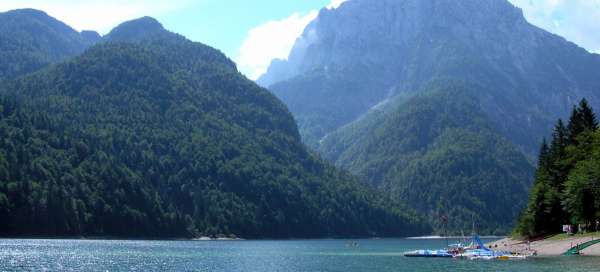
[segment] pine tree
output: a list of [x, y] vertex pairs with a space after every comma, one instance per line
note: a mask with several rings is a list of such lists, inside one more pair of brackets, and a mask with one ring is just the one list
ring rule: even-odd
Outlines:
[[549, 147], [545, 138], [544, 138], [541, 145], [539, 154], [538, 163], [538, 169], [548, 169], [548, 168], [550, 164], [551, 155]]
[[535, 174], [535, 180], [531, 192], [527, 208], [519, 219], [516, 231], [521, 235], [528, 237], [535, 237], [540, 235], [554, 232], [553, 227], [558, 219], [553, 217], [555, 204], [551, 198], [553, 189], [550, 183], [550, 172], [552, 168], [552, 160], [550, 146], [549, 148], [545, 139], [544, 139], [540, 148], [538, 163], [538, 167]]
[[573, 108], [568, 125], [569, 139], [569, 143], [576, 145], [578, 144], [578, 136], [587, 131], [595, 131], [598, 127], [598, 123], [595, 115], [591, 107], [588, 104], [586, 99], [582, 99], [578, 107], [573, 107]]
[[568, 130], [564, 125], [563, 121], [559, 119], [555, 128], [552, 142], [550, 148], [550, 153], [548, 158], [549, 164], [547, 171], [547, 187], [542, 200], [545, 207], [544, 217], [545, 217], [544, 223], [545, 229], [544, 233], [556, 231], [561, 225], [567, 221], [561, 202], [561, 195], [564, 189], [570, 166], [565, 163], [568, 156], [567, 151], [567, 147], [569, 144], [569, 134]]
[[562, 190], [563, 184], [566, 178], [565, 167], [564, 162], [567, 157], [566, 149], [569, 144], [569, 134], [568, 130], [564, 125], [562, 119], [559, 119], [555, 127], [551, 144], [548, 157], [549, 163], [549, 172], [551, 180], [551, 185], [558, 188]]
[[586, 128], [584, 127], [582, 115], [580, 109], [574, 106], [573, 107], [569, 121], [567, 126], [569, 134], [569, 143], [575, 143], [578, 135], [585, 131]]
[[593, 113], [593, 109], [588, 105], [586, 98], [582, 99], [579, 105], [579, 110], [578, 108], [579, 113], [584, 129], [589, 130], [597, 130], [599, 125], [594, 112]]

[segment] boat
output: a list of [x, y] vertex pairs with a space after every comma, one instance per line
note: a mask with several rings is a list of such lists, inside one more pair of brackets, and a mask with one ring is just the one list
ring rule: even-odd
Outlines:
[[416, 257], [435, 258], [452, 258], [454, 255], [448, 252], [448, 250], [417, 250], [413, 251], [405, 252], [404, 255], [406, 257]]
[[453, 257], [457, 254], [464, 252], [465, 246], [462, 244], [459, 243], [450, 245], [446, 249], [432, 250], [417, 250], [406, 252], [405, 251], [404, 256], [409, 257], [415, 257], [438, 258], [449, 258]]
[[515, 260], [526, 259], [528, 256], [499, 251], [492, 250], [484, 245], [479, 236], [476, 235], [472, 237], [472, 241], [470, 245], [466, 246], [459, 244], [450, 245], [447, 249], [433, 250], [417, 250], [406, 252], [402, 255], [406, 257], [438, 258], [458, 258], [472, 260]]
[[454, 255], [455, 258], [460, 258], [472, 260], [520, 260], [525, 259], [529, 256], [500, 251], [495, 251], [488, 248], [483, 244], [478, 236], [473, 236], [473, 242], [470, 249], [468, 249], [463, 252], [459, 254]]
[[524, 260], [529, 256], [523, 255], [513, 254], [505, 252], [493, 251], [489, 252], [485, 251], [480, 251], [476, 250], [476, 251], [471, 250], [461, 254], [455, 255], [454, 258], [461, 258], [471, 260]]

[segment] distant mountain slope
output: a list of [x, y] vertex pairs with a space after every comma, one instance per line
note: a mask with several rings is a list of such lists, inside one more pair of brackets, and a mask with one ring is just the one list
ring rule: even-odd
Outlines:
[[592, 54], [565, 40], [529, 24], [524, 18], [521, 11], [505, 0], [480, 1], [476, 0], [401, 0], [349, 0], [336, 10], [324, 9], [299, 38], [287, 61], [274, 64], [260, 82], [267, 86], [289, 106], [309, 144], [316, 148], [317, 140], [347, 124], [387, 98], [421, 89], [429, 81], [441, 78], [451, 78], [476, 82], [486, 87], [479, 94], [483, 108], [499, 131], [531, 155], [536, 152], [539, 141], [555, 119], [568, 113], [572, 104], [582, 97], [588, 97], [594, 106], [600, 103], [600, 56]]
[[98, 33], [90, 31], [86, 31], [79, 33], [70, 27], [41, 11], [30, 9], [23, 9], [0, 13], [0, 80], [36, 71], [51, 63], [55, 63], [77, 55], [83, 52], [86, 48], [100, 40]]
[[474, 219], [481, 233], [506, 234], [525, 203], [533, 169], [516, 146], [497, 134], [490, 126], [490, 121], [482, 111], [474, 94], [477, 88], [456, 83], [447, 83], [436, 82], [414, 97], [402, 99], [395, 104], [386, 105], [381, 111], [374, 111], [364, 118], [328, 136], [323, 142], [320, 149], [324, 157], [380, 186], [393, 197], [406, 201], [420, 212], [426, 215], [438, 230], [442, 230], [440, 218], [445, 215], [449, 216], [449, 228], [458, 234], [460, 230], [470, 231]]
[[[532, 161], [539, 144], [556, 118], [566, 115], [574, 102], [586, 96], [594, 107], [600, 105], [600, 56], [589, 52], [566, 40], [529, 24], [520, 10], [505, 0], [349, 0], [336, 9], [323, 9], [315, 20], [308, 25], [287, 59], [274, 61], [267, 73], [257, 81], [267, 87], [287, 105], [298, 122], [303, 141], [334, 163], [362, 176], [399, 198], [407, 198], [412, 206], [423, 212], [438, 211], [457, 198], [456, 193], [471, 189], [463, 181], [485, 188], [489, 194], [472, 194], [456, 208], [465, 210], [454, 215], [460, 224], [454, 225], [455, 229], [471, 223], [469, 213], [484, 221], [485, 229], [490, 231], [510, 229], [518, 209], [511, 205], [522, 205], [524, 197], [522, 186], [532, 184], [531, 163], [521, 158], [520, 152]], [[460, 82], [468, 93], [470, 98], [444, 94], [451, 89], [438, 86], [440, 90], [427, 94], [433, 102], [418, 103], [436, 82]], [[501, 184], [505, 190], [488, 190], [492, 184]], [[478, 119], [485, 120], [485, 127], [478, 126]], [[502, 214], [493, 219], [490, 210]], [[515, 198], [505, 198], [506, 193], [514, 193]], [[456, 154], [463, 154], [465, 158], [457, 161]], [[427, 108], [421, 111], [412, 102]], [[457, 111], [464, 104], [466, 112]], [[440, 192], [441, 188], [455, 195]]]
[[427, 233], [430, 229], [405, 207], [386, 200], [369, 187], [312, 156], [302, 143], [294, 120], [283, 104], [271, 94], [245, 78], [236, 69], [235, 64], [217, 50], [166, 31], [152, 18], [123, 23], [109, 34], [105, 42], [91, 48], [72, 60], [8, 83], [0, 110], [0, 132], [4, 140], [0, 142], [0, 233], [6, 235], [103, 235], [127, 237], [187, 237], [205, 235], [236, 235], [244, 237], [305, 237], [411, 235]]

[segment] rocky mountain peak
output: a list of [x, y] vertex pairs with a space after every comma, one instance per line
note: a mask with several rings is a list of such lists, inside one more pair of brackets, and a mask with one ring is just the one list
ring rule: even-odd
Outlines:
[[397, 64], [399, 59], [406, 59], [410, 51], [420, 48], [447, 46], [472, 44], [486, 46], [491, 42], [505, 43], [515, 31], [532, 31], [524, 18], [522, 11], [505, 0], [493, 0], [489, 1], [471, 0], [452, 1], [448, 0], [350, 0], [337, 9], [322, 9], [318, 17], [308, 25], [302, 35], [297, 40], [289, 56], [286, 67], [277, 61], [259, 81], [261, 85], [268, 86], [301, 73], [317, 69], [362, 65], [390, 65]]

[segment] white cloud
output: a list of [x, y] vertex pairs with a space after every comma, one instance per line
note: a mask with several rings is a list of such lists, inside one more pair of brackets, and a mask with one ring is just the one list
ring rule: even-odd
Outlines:
[[4, 11], [21, 8], [33, 8], [42, 10], [78, 30], [95, 30], [104, 34], [117, 25], [122, 22], [144, 16], [157, 16], [181, 7], [190, 1], [188, 0], [132, 0], [128, 1], [112, 0], [90, 0], [86, 1], [76, 0], [55, 0], [51, 1], [45, 0], [0, 0], [0, 11]]
[[286, 60], [296, 40], [302, 33], [307, 24], [316, 18], [319, 12], [312, 11], [305, 15], [295, 13], [282, 20], [276, 21], [271, 21], [250, 30], [244, 42], [242, 43], [237, 61], [239, 67], [242, 72], [252, 79], [256, 79], [266, 71], [271, 61], [277, 58]]
[[[237, 62], [240, 71], [250, 78], [254, 80], [267, 71], [269, 65], [273, 59], [287, 59], [288, 56], [296, 40], [302, 33], [306, 26], [317, 17], [318, 11], [314, 10], [304, 14], [295, 13], [281, 20], [275, 21], [270, 21], [249, 30], [248, 35], [240, 47]], [[330, 9], [338, 8], [345, 0], [333, 0], [326, 7]]]
[[330, 4], [326, 7], [329, 9], [336, 9], [344, 2], [348, 0], [332, 0]]
[[529, 22], [553, 33], [560, 35], [592, 52], [600, 52], [600, 0], [510, 0], [514, 5], [523, 9], [525, 16]]

